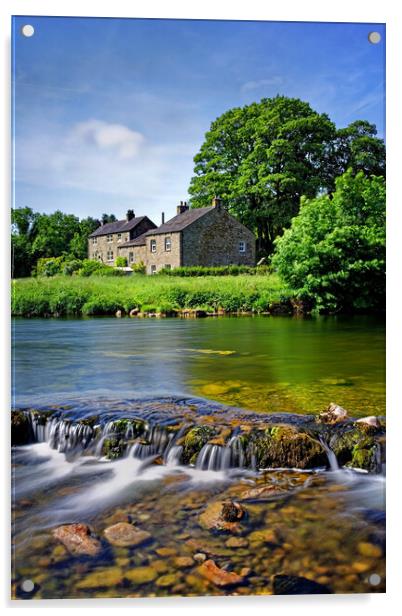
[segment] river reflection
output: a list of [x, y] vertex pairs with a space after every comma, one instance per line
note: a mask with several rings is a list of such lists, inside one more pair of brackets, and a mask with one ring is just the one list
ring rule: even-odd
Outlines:
[[170, 319], [78, 319], [72, 320], [16, 319], [13, 324], [13, 400], [16, 405], [27, 404], [65, 402], [76, 397], [107, 395], [122, 398], [155, 395], [196, 395], [262, 412], [316, 412], [332, 401], [346, 407], [352, 415], [385, 414], [385, 342], [384, 321], [370, 317], [322, 317], [314, 319], [296, 319], [281, 317], [242, 317], [192, 320]]

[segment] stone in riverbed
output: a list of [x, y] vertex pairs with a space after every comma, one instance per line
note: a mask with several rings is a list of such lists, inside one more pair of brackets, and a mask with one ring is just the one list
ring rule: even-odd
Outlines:
[[53, 536], [63, 544], [72, 555], [77, 556], [81, 555], [96, 556], [101, 550], [101, 544], [99, 540], [92, 535], [89, 527], [85, 524], [76, 523], [76, 524], [63, 525], [53, 530]]
[[360, 542], [357, 547], [359, 554], [366, 557], [373, 558], [380, 558], [382, 555], [382, 551], [380, 547], [371, 543], [367, 542]]
[[156, 585], [163, 588], [165, 587], [169, 587], [173, 586], [177, 583], [178, 579], [177, 575], [173, 573], [169, 574], [167, 574], [162, 576], [156, 580]]
[[11, 441], [12, 445], [24, 445], [32, 442], [33, 438], [33, 432], [29, 416], [22, 411], [15, 410], [11, 412]]
[[240, 497], [243, 500], [260, 500], [269, 499], [276, 496], [285, 494], [288, 491], [279, 486], [271, 485], [264, 485], [266, 486], [255, 487], [248, 490], [241, 494]]
[[131, 524], [126, 522], [120, 522], [109, 527], [104, 530], [105, 537], [107, 538], [108, 542], [115, 546], [122, 547], [133, 547], [142, 544], [151, 538], [151, 534], [148, 532], [137, 528]]
[[230, 548], [236, 548], [247, 547], [248, 543], [247, 539], [241, 537], [233, 536], [228, 539], [225, 543], [226, 546]]
[[194, 561], [191, 557], [184, 556], [175, 558], [174, 563], [176, 567], [181, 568], [186, 568], [191, 567], [194, 565]]
[[131, 582], [136, 585], [140, 585], [149, 583], [155, 580], [158, 575], [155, 569], [150, 566], [141, 566], [132, 569], [124, 573], [124, 577]]
[[121, 569], [117, 567], [113, 567], [95, 571], [87, 575], [76, 584], [76, 589], [93, 589], [105, 587], [105, 588], [114, 587], [122, 583], [123, 579], [123, 573]]
[[239, 528], [239, 522], [244, 516], [245, 510], [238, 502], [230, 501], [219, 501], [209, 504], [202, 514], [199, 517], [199, 522], [202, 527], [208, 529], [212, 529], [220, 531], [236, 532]]
[[200, 575], [205, 578], [211, 582], [215, 585], [221, 587], [231, 586], [240, 584], [244, 582], [244, 577], [239, 575], [234, 572], [229, 572], [222, 569], [218, 567], [214, 561], [211, 559], [206, 561], [199, 566], [197, 570]]
[[273, 575], [273, 584], [274, 594], [279, 595], [289, 595], [312, 594], [331, 594], [332, 592], [328, 587], [324, 585], [303, 577], [288, 575]]

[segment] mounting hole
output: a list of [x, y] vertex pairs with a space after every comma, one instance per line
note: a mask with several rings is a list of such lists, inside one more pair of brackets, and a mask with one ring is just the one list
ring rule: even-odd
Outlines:
[[368, 579], [369, 583], [373, 586], [375, 586], [379, 585], [381, 581], [381, 577], [377, 574], [371, 574]]
[[21, 587], [23, 591], [29, 593], [33, 591], [35, 586], [33, 581], [29, 579], [23, 581]]
[[368, 38], [369, 42], [373, 44], [378, 44], [381, 40], [381, 34], [378, 32], [374, 31], [369, 33]]
[[29, 24], [27, 24], [23, 26], [21, 30], [24, 37], [32, 37], [34, 34], [35, 30], [33, 26]]

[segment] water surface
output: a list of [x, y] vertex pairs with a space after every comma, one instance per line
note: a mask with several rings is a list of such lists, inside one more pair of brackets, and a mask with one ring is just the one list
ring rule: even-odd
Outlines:
[[345, 407], [355, 416], [385, 415], [385, 334], [384, 321], [371, 317], [322, 317], [310, 320], [281, 317], [243, 317], [192, 320], [172, 319], [116, 319], [112, 318], [67, 320], [35, 319], [15, 319], [13, 340], [14, 404], [54, 403], [83, 397], [94, 398], [103, 395], [120, 399], [159, 395], [194, 395], [262, 412], [317, 412], [333, 401]]

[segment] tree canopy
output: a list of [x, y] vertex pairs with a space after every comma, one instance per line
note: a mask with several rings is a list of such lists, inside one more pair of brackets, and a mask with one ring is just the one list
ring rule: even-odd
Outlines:
[[99, 221], [90, 217], [79, 220], [76, 216], [57, 211], [51, 214], [43, 214], [35, 212], [28, 207], [12, 209], [11, 217], [12, 227], [12, 264], [14, 277], [22, 277], [30, 275], [34, 266], [39, 258], [56, 257], [68, 254], [78, 259], [83, 259], [87, 257], [87, 236], [99, 226]]
[[325, 195], [312, 199], [303, 198], [299, 214], [292, 221], [290, 228], [283, 235], [275, 240], [276, 250], [271, 263], [283, 278], [299, 293], [300, 297], [309, 300], [320, 311], [351, 311], [383, 308], [385, 291], [385, 182], [382, 176], [366, 177], [362, 170], [355, 175], [350, 170], [336, 180], [336, 189], [332, 195]]
[[240, 108], [230, 109], [213, 122], [195, 159], [194, 176], [191, 181], [189, 191], [193, 208], [207, 206], [214, 195], [219, 195], [224, 201], [229, 210], [244, 224], [256, 232], [258, 251], [263, 254], [272, 252], [275, 237], [280, 234], [299, 210], [301, 195], [311, 198], [334, 189], [336, 178], [351, 167], [355, 173], [362, 171], [367, 175], [384, 173], [385, 163], [384, 143], [376, 135], [375, 126], [363, 121], [355, 122], [345, 129], [338, 130], [326, 114], [320, 114], [313, 110], [309, 104], [298, 99], [277, 96]]

